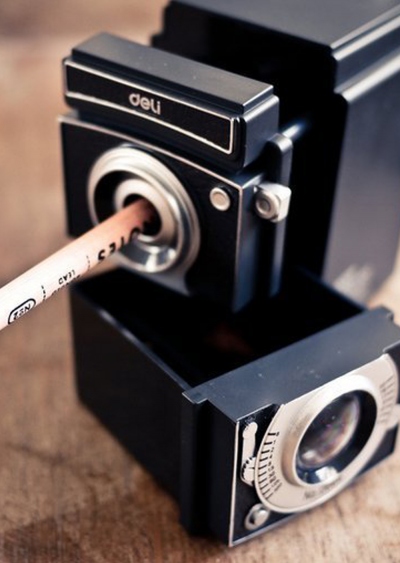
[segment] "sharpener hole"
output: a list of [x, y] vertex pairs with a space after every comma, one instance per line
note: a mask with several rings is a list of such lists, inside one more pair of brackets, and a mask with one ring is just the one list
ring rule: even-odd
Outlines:
[[[157, 236], [161, 230], [162, 226], [161, 216], [155, 206], [148, 200], [147, 200], [152, 209], [151, 208], [152, 216], [149, 221], [145, 222], [143, 230], [139, 236], [146, 237], [149, 241]], [[126, 197], [123, 202], [123, 207], [126, 207], [134, 203], [140, 199], [147, 199], [137, 195], [133, 194]]]
[[[147, 274], [156, 274], [178, 269], [180, 278], [196, 259], [200, 245], [200, 229], [196, 212], [184, 186], [173, 172], [159, 160], [147, 152], [128, 146], [121, 146], [105, 153], [96, 161], [90, 172], [88, 184], [89, 209], [94, 223], [104, 220], [140, 197], [146, 199], [155, 209], [154, 219], [146, 226], [144, 231], [128, 245], [121, 250], [120, 254], [126, 265], [132, 269]], [[177, 277], [175, 285], [182, 284]]]

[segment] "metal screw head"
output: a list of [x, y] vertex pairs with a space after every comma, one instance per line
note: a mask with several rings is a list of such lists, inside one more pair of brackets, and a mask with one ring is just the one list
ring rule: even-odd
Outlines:
[[286, 218], [288, 214], [291, 195], [291, 191], [288, 187], [267, 182], [260, 185], [255, 188], [255, 212], [263, 219], [274, 222], [278, 222]]
[[273, 193], [261, 190], [257, 194], [255, 204], [256, 211], [259, 216], [264, 219], [271, 220], [276, 218], [279, 214], [280, 206], [280, 202], [278, 197]]
[[245, 519], [244, 525], [247, 530], [255, 530], [259, 528], [266, 523], [270, 515], [270, 511], [261, 503], [253, 506], [248, 513]]
[[231, 207], [231, 202], [230, 195], [223, 188], [216, 187], [211, 190], [210, 195], [210, 200], [212, 204], [217, 210], [222, 211], [226, 211]]

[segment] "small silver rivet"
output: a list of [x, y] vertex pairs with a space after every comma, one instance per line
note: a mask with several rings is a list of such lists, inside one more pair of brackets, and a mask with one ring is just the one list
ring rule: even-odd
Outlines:
[[255, 530], [259, 528], [266, 523], [270, 515], [270, 511], [262, 504], [256, 504], [251, 508], [246, 517], [244, 524], [246, 529], [251, 530]]
[[221, 188], [216, 187], [211, 190], [210, 195], [210, 200], [212, 204], [217, 210], [222, 211], [226, 211], [230, 208], [231, 204], [231, 200], [229, 194], [225, 190]]

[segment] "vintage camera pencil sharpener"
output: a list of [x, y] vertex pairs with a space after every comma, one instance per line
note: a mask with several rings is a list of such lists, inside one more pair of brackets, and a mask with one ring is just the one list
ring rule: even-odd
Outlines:
[[66, 101], [73, 111], [61, 120], [69, 234], [77, 236], [137, 198], [147, 198], [157, 210], [158, 220], [122, 251], [120, 267], [74, 286], [71, 292], [77, 384], [80, 399], [136, 458], [151, 471], [179, 503], [182, 523], [191, 533], [209, 533], [234, 546], [328, 500], [394, 451], [399, 420], [400, 331], [386, 308], [367, 310], [363, 303], [392, 270], [399, 238], [400, 120], [400, 2], [364, 0], [363, 6], [312, 0], [229, 2], [222, 0], [181, 0], [171, 2], [165, 13], [164, 27], [150, 48], [104, 33], [76, 46], [63, 62]]

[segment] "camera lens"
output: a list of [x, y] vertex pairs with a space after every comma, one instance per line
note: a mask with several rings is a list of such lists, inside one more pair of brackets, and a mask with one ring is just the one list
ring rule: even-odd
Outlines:
[[361, 409], [359, 398], [354, 393], [343, 396], [337, 399], [330, 404], [317, 416], [308, 429], [299, 447], [298, 456], [298, 465], [305, 469], [315, 469], [328, 463], [341, 451], [347, 446], [353, 437], [356, 428], [359, 422]]
[[388, 355], [383, 356], [279, 406], [269, 422], [258, 450], [255, 462], [255, 487], [260, 501], [272, 511], [290, 513], [301, 511], [318, 505], [336, 494], [365, 469], [380, 456], [380, 447], [386, 434], [397, 422], [392, 422], [398, 398], [398, 372]]
[[[157, 273], [167, 286], [169, 280], [172, 287], [180, 289], [184, 284], [181, 277], [190, 268], [197, 256], [200, 244], [200, 228], [195, 208], [184, 186], [175, 174], [160, 160], [148, 152], [129, 146], [124, 145], [112, 149], [102, 154], [92, 167], [88, 181], [88, 199], [90, 212], [93, 222], [102, 221], [135, 199], [141, 197], [149, 201], [157, 212], [157, 220], [130, 244], [125, 246], [120, 252], [126, 265], [134, 270], [152, 276]], [[163, 276], [164, 272], [169, 272], [169, 276]]]
[[314, 419], [308, 427], [299, 445], [296, 457], [296, 467], [297, 473], [302, 480], [309, 483], [316, 483], [328, 480], [344, 468], [358, 454], [365, 444], [373, 427], [376, 410], [369, 395], [363, 392], [350, 392], [339, 397], [327, 405]]

